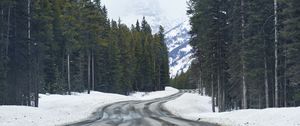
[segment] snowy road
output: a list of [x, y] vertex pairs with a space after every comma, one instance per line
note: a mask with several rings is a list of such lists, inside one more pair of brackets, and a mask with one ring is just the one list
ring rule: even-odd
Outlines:
[[69, 126], [216, 126], [215, 124], [211, 124], [203, 122], [199, 122], [190, 120], [183, 119], [175, 116], [167, 111], [162, 109], [162, 104], [166, 102], [177, 98], [182, 95], [182, 93], [178, 93], [167, 97], [144, 101], [130, 101], [120, 102], [113, 104], [105, 106], [94, 113], [92, 117], [88, 120], [72, 124]]

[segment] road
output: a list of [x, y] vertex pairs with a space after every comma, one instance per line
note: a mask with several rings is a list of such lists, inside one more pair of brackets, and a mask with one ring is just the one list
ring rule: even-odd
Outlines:
[[120, 102], [105, 106], [101, 108], [96, 112], [87, 120], [67, 125], [70, 126], [216, 126], [218, 125], [202, 122], [189, 120], [178, 117], [163, 109], [162, 104], [166, 102], [177, 98], [182, 95], [182, 93], [178, 93], [167, 97], [144, 101], [128, 101]]

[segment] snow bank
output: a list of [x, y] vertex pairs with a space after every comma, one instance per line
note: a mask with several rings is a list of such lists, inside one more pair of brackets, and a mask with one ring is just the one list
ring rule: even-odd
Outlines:
[[240, 110], [231, 112], [218, 113], [204, 114], [199, 114], [198, 118], [203, 118], [202, 121], [212, 122], [224, 125], [225, 126], [300, 126], [300, 107], [296, 107], [298, 108], [271, 108], [259, 110], [255, 109], [244, 110]]
[[165, 91], [160, 91], [148, 93], [138, 93], [131, 96], [126, 96], [122, 95], [105, 93], [97, 92], [91, 92], [91, 94], [81, 93], [73, 93], [73, 95], [45, 95], [41, 94], [39, 102], [40, 102], [39, 108], [30, 107], [22, 106], [0, 106], [0, 126], [16, 126], [20, 125], [31, 126], [48, 126], [61, 125], [86, 119], [87, 118], [100, 107], [109, 104], [116, 102], [131, 100], [141, 100], [152, 99], [166, 96], [171, 95], [178, 92], [178, 90], [170, 87], [167, 87]]
[[192, 120], [199, 120], [219, 124], [223, 126], [300, 126], [300, 107], [294, 108], [273, 108], [258, 110], [257, 109], [241, 110], [229, 112], [217, 113], [212, 113], [211, 108], [211, 97], [201, 96], [197, 94], [189, 94], [187, 93], [176, 99], [172, 101], [168, 102], [164, 104], [164, 108], [168, 110], [174, 114], [181, 117]]
[[101, 106], [115, 102], [129, 100], [133, 100], [134, 98], [126, 96], [121, 95], [104, 93], [96, 92], [91, 92], [90, 95], [82, 93], [78, 93], [70, 96], [66, 95], [40, 95], [40, 104], [39, 108], [20, 106], [0, 106], [0, 125], [7, 126], [25, 125], [28, 126], [36, 126], [40, 125], [47, 126], [59, 125], [71, 122], [82, 120], [86, 118], [91, 115], [91, 113]]
[[179, 92], [179, 90], [171, 87], [165, 87], [165, 90], [163, 91], [147, 92], [136, 92], [130, 95], [131, 96], [137, 99], [142, 100], [147, 100], [163, 97], [165, 97]]
[[165, 109], [166, 109], [173, 113], [173, 114], [184, 118], [196, 120], [199, 119], [196, 117], [200, 114], [198, 113], [210, 113], [212, 112], [211, 105], [211, 98], [206, 96], [202, 96], [197, 94], [186, 93], [174, 100], [168, 102], [163, 105]]

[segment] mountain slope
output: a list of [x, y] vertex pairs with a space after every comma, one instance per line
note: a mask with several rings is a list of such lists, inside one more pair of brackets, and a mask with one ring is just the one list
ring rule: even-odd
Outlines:
[[170, 77], [174, 78], [175, 76], [187, 71], [190, 66], [191, 62], [192, 62], [193, 58], [191, 58], [192, 54], [192, 48], [189, 44], [190, 36], [189, 32], [191, 27], [189, 23], [189, 21], [185, 21], [181, 23], [172, 28], [165, 33], [166, 35], [166, 40], [165, 42], [168, 48], [169, 54], [169, 55]]

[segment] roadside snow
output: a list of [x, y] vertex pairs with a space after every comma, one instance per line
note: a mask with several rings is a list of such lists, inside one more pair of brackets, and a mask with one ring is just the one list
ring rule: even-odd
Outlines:
[[169, 110], [171, 112], [176, 115], [184, 118], [196, 120], [199, 119], [196, 117], [200, 114], [198, 113], [210, 113], [212, 112], [211, 105], [211, 98], [206, 96], [202, 96], [197, 94], [186, 93], [174, 100], [168, 102], [163, 105], [165, 110], [166, 109]]
[[191, 94], [187, 93], [172, 101], [170, 101], [164, 104], [164, 108], [168, 110], [174, 114], [181, 117], [192, 120], [199, 120], [219, 124], [223, 126], [300, 126], [300, 107], [292, 108], [271, 108], [258, 110], [258, 109], [239, 110], [237, 111], [218, 113], [212, 113], [211, 108], [211, 97], [201, 96], [197, 94]]
[[[87, 118], [100, 107], [109, 104], [116, 102], [131, 100], [141, 100], [152, 99], [166, 96], [171, 95], [179, 91], [173, 88], [167, 87], [166, 91], [162, 91], [147, 93], [141, 93], [133, 94], [133, 96], [126, 96], [122, 95], [105, 93], [97, 92], [91, 92], [91, 94], [81, 93], [73, 93], [73, 95], [48, 95], [40, 94], [40, 104], [39, 108], [30, 107], [22, 106], [0, 106], [0, 126], [16, 126], [20, 125], [29, 126], [50, 126], [61, 125], [86, 119]], [[139, 95], [141, 94], [148, 94], [146, 95]]]
[[91, 115], [91, 113], [101, 106], [115, 102], [129, 100], [133, 100], [134, 98], [126, 96], [121, 95], [104, 93], [96, 92], [91, 92], [90, 95], [82, 93], [78, 93], [70, 96], [68, 95], [46, 95], [40, 94], [40, 104], [39, 108], [20, 106], [0, 106], [0, 115], [2, 116], [0, 119], [0, 125], [7, 126], [25, 125], [28, 126], [36, 126], [40, 125], [47, 126], [61, 125], [67, 123], [82, 120], [86, 118]]
[[202, 114], [199, 115], [198, 118], [204, 118], [200, 120], [203, 121], [212, 122], [216, 123], [221, 124], [225, 126], [300, 126], [300, 117], [299, 119], [300, 113], [300, 107], [297, 107], [293, 108], [272, 108], [264, 109], [260, 110], [256, 109], [241, 110], [229, 112], [220, 113]]
[[140, 100], [147, 100], [163, 97], [165, 97], [179, 92], [179, 90], [171, 87], [165, 87], [165, 90], [163, 91], [147, 92], [136, 92], [130, 95], [131, 96]]

